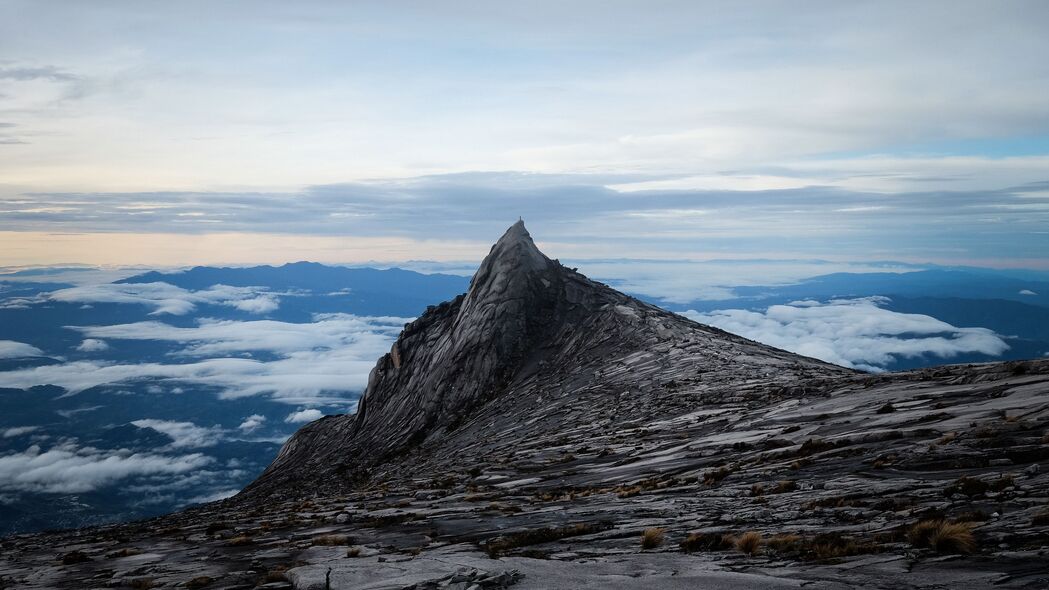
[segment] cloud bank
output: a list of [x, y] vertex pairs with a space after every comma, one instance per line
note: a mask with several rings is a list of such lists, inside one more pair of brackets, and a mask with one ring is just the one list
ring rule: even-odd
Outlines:
[[[127, 364], [88, 360], [16, 370], [2, 373], [7, 387], [27, 388], [34, 385], [53, 384], [75, 393], [97, 386], [136, 380], [157, 380], [211, 386], [220, 390], [220, 396], [230, 398], [266, 394], [277, 400], [291, 404], [346, 403], [343, 394], [362, 390], [376, 359], [388, 351], [407, 318], [363, 317], [346, 314], [321, 314], [311, 323], [297, 324], [264, 320], [244, 322], [202, 320], [196, 328], [180, 328], [159, 322], [142, 322], [131, 324], [77, 328], [89, 336], [114, 340], [160, 340], [184, 344], [176, 356], [205, 357], [200, 360], [181, 363], [145, 363]], [[278, 356], [275, 360], [259, 360], [239, 356], [251, 352], [264, 352]]]
[[280, 298], [261, 287], [236, 287], [224, 285], [215, 285], [204, 290], [188, 290], [162, 282], [149, 283], [110, 283], [80, 286], [52, 291], [44, 295], [47, 300], [65, 302], [137, 304], [154, 308], [150, 315], [185, 315], [196, 310], [196, 305], [205, 304], [226, 306], [257, 314], [270, 312], [278, 308]]
[[897, 357], [917, 357], [926, 355], [947, 358], [966, 353], [980, 353], [992, 356], [1000, 355], [1009, 348], [1003, 339], [986, 328], [959, 328], [926, 315], [896, 313], [878, 306], [888, 301], [884, 296], [825, 302], [803, 301], [769, 307], [764, 313], [737, 309], [721, 310], [708, 313], [689, 311], [682, 314], [698, 322], [714, 326], [762, 343], [843, 366], [870, 371], [881, 371]]
[[126, 450], [106, 451], [90, 447], [80, 447], [73, 443], [65, 443], [46, 450], [35, 444], [24, 451], [0, 456], [0, 490], [8, 491], [58, 493], [83, 493], [92, 491], [129, 477], [184, 474], [206, 466], [214, 460], [198, 453], [174, 456], [167, 456], [150, 453], [134, 453]]

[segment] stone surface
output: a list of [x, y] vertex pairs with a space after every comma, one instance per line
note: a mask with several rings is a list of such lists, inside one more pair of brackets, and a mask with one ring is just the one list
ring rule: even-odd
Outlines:
[[[464, 297], [436, 307], [407, 327], [392, 352], [378, 361], [359, 415], [327, 418], [302, 428], [262, 479], [237, 497], [140, 523], [5, 538], [0, 553], [0, 588], [120, 587], [146, 578], [154, 588], [179, 588], [194, 578], [208, 577], [212, 589], [287, 583], [299, 588], [391, 588], [657, 588], [1046, 588], [1049, 584], [1049, 445], [1049, 361], [940, 367], [898, 374], [861, 374], [757, 344], [645, 305], [539, 255], [523, 226], [514, 226], [494, 248]], [[945, 519], [970, 523], [976, 547], [970, 556], [913, 545], [906, 532], [921, 520]], [[737, 551], [723, 536], [739, 538], [749, 531], [762, 535], [756, 553]], [[661, 529], [663, 542], [643, 550], [640, 540], [645, 529]], [[131, 547], [140, 554], [111, 557]], [[86, 559], [62, 560], [75, 551]], [[897, 411], [878, 413], [889, 402]]]

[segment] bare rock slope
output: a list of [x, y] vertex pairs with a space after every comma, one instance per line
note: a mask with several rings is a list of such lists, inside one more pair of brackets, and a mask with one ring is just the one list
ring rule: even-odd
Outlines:
[[464, 296], [435, 307], [407, 327], [389, 353], [377, 362], [357, 415], [326, 417], [299, 430], [260, 479], [235, 498], [142, 523], [5, 539], [0, 560], [0, 587], [403, 588], [1042, 588], [1049, 586], [1049, 361], [942, 367], [899, 374], [862, 374], [748, 341], [634, 300], [544, 257], [519, 222], [492, 248]]

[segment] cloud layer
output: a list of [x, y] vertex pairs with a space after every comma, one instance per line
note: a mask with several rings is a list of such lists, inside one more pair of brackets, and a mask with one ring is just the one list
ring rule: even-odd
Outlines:
[[58, 493], [84, 493], [103, 487], [125, 478], [139, 476], [185, 474], [209, 465], [214, 460], [198, 453], [174, 456], [167, 456], [150, 453], [135, 453], [123, 450], [106, 451], [89, 447], [80, 447], [73, 443], [64, 443], [45, 450], [36, 444], [23, 451], [0, 456], [0, 490], [8, 491]]
[[1009, 348], [1003, 339], [986, 328], [959, 328], [925, 315], [892, 312], [878, 305], [888, 300], [881, 297], [828, 301], [827, 303], [804, 301], [769, 307], [764, 313], [737, 309], [700, 313], [691, 310], [682, 314], [698, 322], [711, 325], [769, 345], [843, 366], [872, 371], [881, 371], [897, 357], [914, 357], [928, 355], [946, 359], [965, 353], [980, 353], [997, 357]]
[[204, 304], [229, 306], [240, 310], [258, 314], [276, 310], [279, 304], [279, 298], [262, 287], [236, 287], [225, 285], [215, 285], [204, 290], [189, 290], [161, 282], [149, 283], [109, 283], [79, 286], [52, 291], [43, 296], [50, 300], [64, 302], [137, 304], [154, 308], [150, 315], [185, 315], [195, 311], [197, 305]]
[[[77, 328], [89, 336], [111, 340], [150, 340], [176, 342], [184, 346], [175, 355], [187, 357], [205, 357], [201, 360], [179, 363], [147, 363], [125, 364], [102, 361], [79, 361], [11, 371], [2, 374], [7, 387], [26, 388], [35, 385], [50, 384], [60, 386], [74, 393], [99, 385], [146, 379], [188, 383], [219, 388], [224, 398], [266, 394], [290, 404], [320, 404], [343, 400], [343, 394], [362, 390], [375, 360], [388, 350], [407, 319], [387, 317], [362, 317], [345, 314], [317, 315], [312, 323], [297, 324], [264, 320], [247, 322], [202, 320], [196, 328], [180, 328], [159, 322], [142, 322], [131, 324]], [[275, 360], [258, 360], [240, 355], [262, 352], [277, 356]]]

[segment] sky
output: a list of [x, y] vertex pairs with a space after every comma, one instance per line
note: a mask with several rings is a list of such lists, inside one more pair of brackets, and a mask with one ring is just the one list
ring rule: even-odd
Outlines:
[[891, 2], [472, 2], [66, 1], [0, 0], [0, 267], [69, 264], [172, 266], [312, 260], [327, 262], [479, 260], [502, 231], [521, 215], [547, 254], [568, 259], [815, 259], [858, 262], [885, 261], [1049, 269], [1049, 25], [1049, 3], [1040, 0]]

